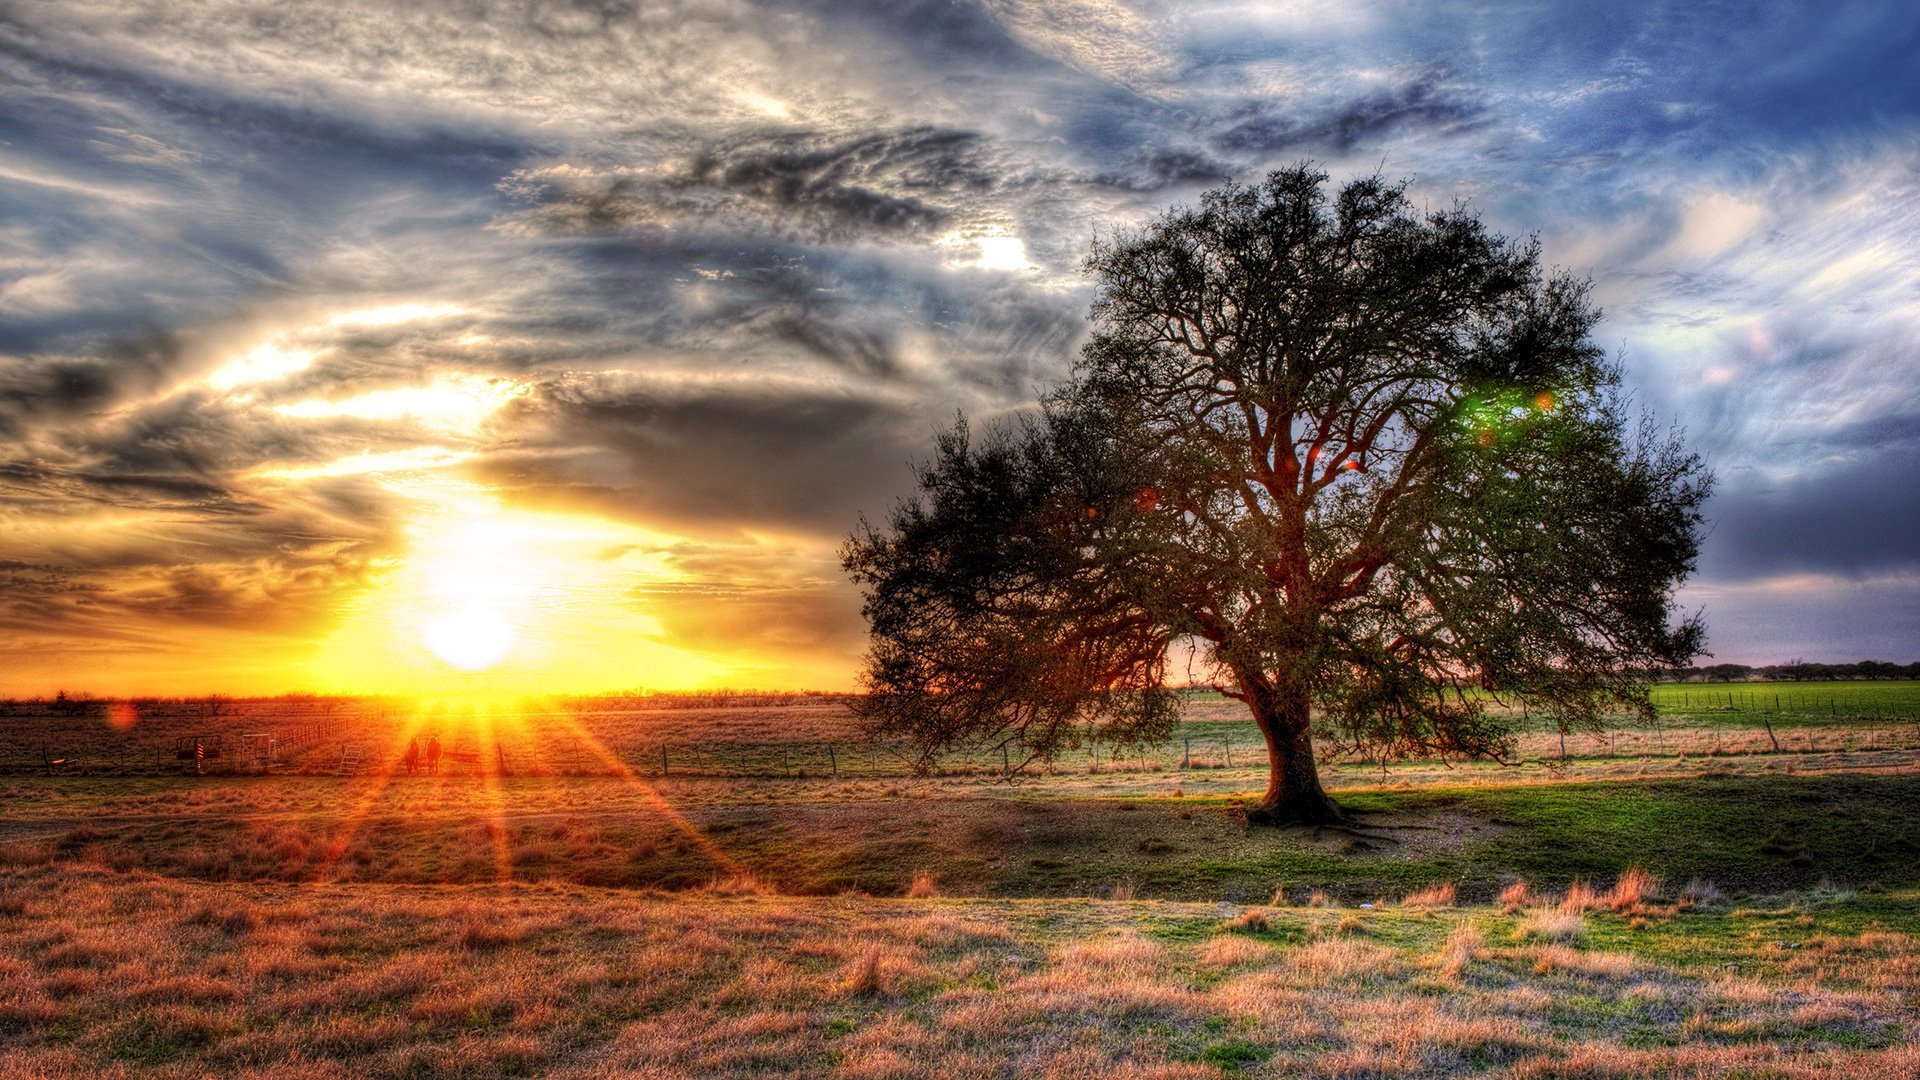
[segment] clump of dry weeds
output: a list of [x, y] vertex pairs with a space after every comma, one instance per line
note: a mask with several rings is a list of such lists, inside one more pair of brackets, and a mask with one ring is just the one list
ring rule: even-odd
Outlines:
[[1451, 882], [1444, 882], [1435, 884], [1409, 894], [1401, 900], [1401, 906], [1416, 909], [1431, 909], [1450, 908], [1456, 905], [1458, 897], [1457, 885]]

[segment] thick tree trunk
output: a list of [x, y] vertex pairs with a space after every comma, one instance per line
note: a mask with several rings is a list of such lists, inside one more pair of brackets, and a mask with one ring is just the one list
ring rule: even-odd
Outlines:
[[1269, 788], [1264, 796], [1248, 813], [1248, 823], [1277, 825], [1342, 823], [1348, 818], [1327, 795], [1321, 785], [1312, 746], [1309, 692], [1304, 680], [1242, 675], [1240, 689], [1267, 742], [1270, 762]]

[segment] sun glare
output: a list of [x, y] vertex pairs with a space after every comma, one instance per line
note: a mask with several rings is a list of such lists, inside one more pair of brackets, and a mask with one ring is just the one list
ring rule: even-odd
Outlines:
[[340, 620], [310, 661], [311, 680], [322, 688], [355, 692], [378, 691], [468, 702], [512, 699], [525, 694], [642, 685], [671, 689], [705, 684], [726, 677], [728, 662], [694, 653], [665, 640], [661, 624], [633, 595], [637, 585], [679, 578], [665, 554], [675, 540], [639, 526], [589, 516], [506, 507], [484, 489], [440, 474], [388, 478], [385, 487], [411, 502], [405, 545], [381, 571], [378, 580], [343, 607]]
[[456, 667], [468, 671], [481, 671], [494, 667], [506, 657], [514, 642], [515, 634], [512, 624], [499, 614], [482, 609], [466, 609], [445, 614], [426, 623], [421, 632], [427, 645], [437, 656]]

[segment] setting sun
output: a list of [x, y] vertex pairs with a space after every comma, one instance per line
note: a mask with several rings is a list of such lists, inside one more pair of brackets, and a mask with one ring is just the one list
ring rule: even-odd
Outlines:
[[482, 609], [466, 609], [441, 616], [426, 623], [422, 631], [427, 646], [439, 657], [456, 667], [469, 671], [481, 671], [497, 665], [512, 647], [515, 636], [513, 624], [496, 613]]
[[548, 692], [640, 685], [672, 690], [737, 678], [739, 660], [694, 651], [669, 637], [660, 620], [662, 600], [642, 599], [642, 593], [667, 591], [683, 578], [671, 555], [683, 542], [672, 536], [603, 517], [510, 507], [482, 488], [432, 470], [385, 478], [384, 486], [408, 504], [405, 543], [342, 609], [338, 623], [321, 645], [309, 671], [320, 688], [482, 699]]

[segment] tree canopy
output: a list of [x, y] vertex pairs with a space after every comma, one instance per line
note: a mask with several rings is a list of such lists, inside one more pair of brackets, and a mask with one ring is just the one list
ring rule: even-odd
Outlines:
[[1314, 740], [1344, 752], [1507, 756], [1513, 716], [1540, 713], [1565, 726], [1594, 725], [1612, 708], [1651, 713], [1644, 686], [1653, 669], [1687, 662], [1703, 648], [1703, 626], [1674, 612], [1673, 589], [1692, 570], [1710, 474], [1674, 433], [1629, 421], [1616, 366], [1590, 341], [1598, 316], [1583, 281], [1541, 269], [1538, 246], [1490, 234], [1470, 210], [1416, 211], [1401, 187], [1364, 177], [1328, 194], [1326, 173], [1304, 166], [1273, 173], [1257, 186], [1227, 184], [1137, 230], [1095, 243], [1085, 265], [1097, 283], [1091, 334], [1069, 379], [1046, 395], [1036, 417], [977, 439], [961, 418], [920, 472], [920, 493], [848, 540], [844, 565], [863, 587], [872, 634], [864, 709], [870, 721], [927, 749], [1006, 742], [1042, 759], [1098, 729], [1108, 738], [1154, 738], [1176, 720], [1171, 655], [1190, 645], [1200, 681], [1244, 702], [1267, 739], [1272, 774], [1256, 820], [1322, 822], [1342, 816], [1318, 784]]

